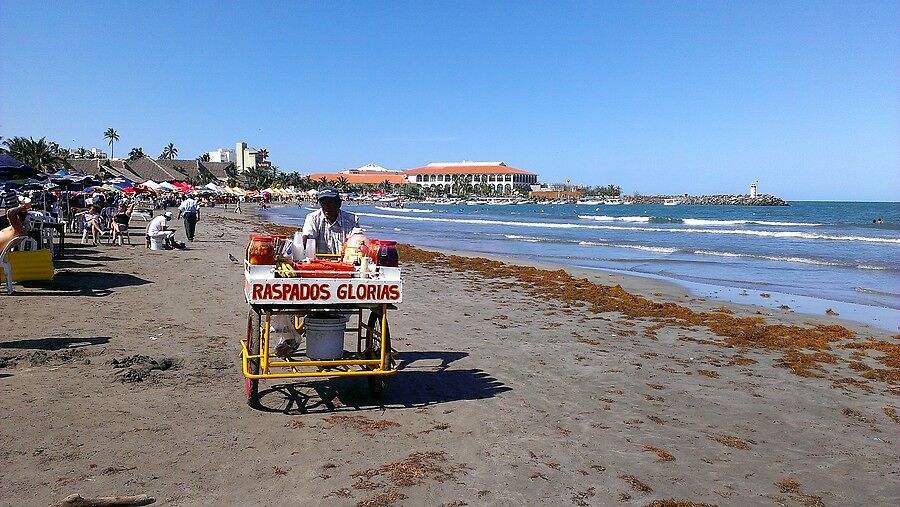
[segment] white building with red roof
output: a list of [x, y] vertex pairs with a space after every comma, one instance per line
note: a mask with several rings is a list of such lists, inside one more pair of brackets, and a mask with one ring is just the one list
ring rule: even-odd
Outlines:
[[423, 188], [430, 188], [434, 190], [449, 192], [455, 187], [462, 185], [468, 185], [474, 188], [485, 183], [493, 194], [506, 194], [511, 193], [518, 188], [529, 188], [538, 181], [538, 174], [508, 166], [503, 161], [487, 162], [461, 161], [463, 162], [448, 162], [430, 163], [423, 167], [402, 171], [408, 181]]

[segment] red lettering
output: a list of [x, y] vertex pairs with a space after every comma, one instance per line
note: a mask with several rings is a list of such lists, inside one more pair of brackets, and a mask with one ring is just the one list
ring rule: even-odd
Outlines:
[[387, 296], [387, 286], [383, 285], [379, 286], [377, 286], [377, 298], [380, 300], [385, 299]]
[[315, 284], [310, 286], [310, 291], [309, 298], [310, 300], [314, 300], [319, 299], [320, 295], [320, 290], [319, 285]]
[[290, 299], [294, 301], [298, 300], [299, 298], [300, 287], [298, 284], [294, 284], [291, 286], [290, 295]]
[[272, 289], [270, 284], [265, 284], [265, 287], [262, 293], [262, 299], [266, 299], [267, 300], [272, 298]]
[[389, 295], [389, 299], [394, 300], [399, 300], [400, 298], [400, 293], [399, 286], [397, 285], [392, 285], [388, 287]]
[[321, 284], [317, 287], [319, 287], [320, 293], [320, 300], [326, 300], [330, 298], [331, 296], [330, 289], [328, 284]]
[[252, 291], [252, 299], [260, 299], [262, 295], [263, 288], [262, 284], [253, 284]]
[[367, 290], [367, 289], [365, 285], [358, 285], [355, 287], [356, 297], [357, 299], [361, 299], [362, 300], [366, 298]]
[[343, 300], [347, 299], [348, 286], [345, 284], [341, 284], [338, 286], [337, 293], [337, 298]]
[[272, 287], [272, 299], [281, 299], [282, 297], [281, 284], [273, 284]]

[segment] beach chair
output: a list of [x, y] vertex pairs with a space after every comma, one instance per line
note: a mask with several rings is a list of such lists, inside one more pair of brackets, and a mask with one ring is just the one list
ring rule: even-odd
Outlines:
[[9, 262], [8, 257], [10, 252], [28, 238], [27, 236], [18, 236], [9, 241], [9, 242], [0, 254], [0, 263], [2, 266], [5, 278], [7, 294], [9, 295], [13, 294], [12, 267]]
[[[118, 243], [113, 242], [112, 244], [117, 245], [123, 246], [126, 242], [130, 245], [133, 245], [130, 239], [129, 228], [129, 224], [118, 224], [119, 231], [118, 235]], [[107, 242], [108, 244], [112, 242], [112, 223], [110, 223], [110, 234], [107, 238]]]

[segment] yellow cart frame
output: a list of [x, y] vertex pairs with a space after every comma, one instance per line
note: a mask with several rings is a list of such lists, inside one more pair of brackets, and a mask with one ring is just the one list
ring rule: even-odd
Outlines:
[[[375, 395], [381, 395], [387, 387], [387, 381], [396, 371], [391, 347], [390, 334], [387, 315], [389, 309], [397, 309], [393, 304], [367, 304], [341, 305], [308, 305], [268, 306], [252, 305], [248, 315], [247, 336], [241, 341], [242, 353], [242, 369], [246, 382], [247, 404], [256, 408], [259, 404], [259, 381], [266, 379], [280, 379], [322, 377], [363, 376], [368, 378], [370, 392]], [[356, 333], [357, 351], [345, 351], [342, 358], [333, 360], [285, 359], [274, 355], [271, 346], [269, 333], [272, 315], [287, 314], [294, 316], [294, 327], [299, 330], [302, 325], [302, 316], [321, 311], [338, 311], [344, 314], [357, 314], [357, 327], [346, 329], [346, 333]], [[368, 318], [364, 323], [363, 314], [368, 310]], [[294, 355], [302, 356], [302, 349]]]

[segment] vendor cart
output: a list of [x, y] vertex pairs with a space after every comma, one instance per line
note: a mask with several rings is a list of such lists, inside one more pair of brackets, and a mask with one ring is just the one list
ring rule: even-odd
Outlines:
[[[399, 268], [377, 266], [368, 273], [337, 273], [314, 276], [297, 277], [274, 265], [253, 265], [245, 261], [245, 295], [250, 308], [248, 313], [246, 337], [242, 342], [242, 368], [246, 383], [247, 404], [254, 407], [259, 404], [259, 380], [353, 376], [366, 377], [372, 395], [381, 395], [387, 387], [387, 381], [396, 371], [391, 345], [388, 315], [402, 300], [402, 282]], [[275, 341], [272, 336], [273, 319], [289, 316], [297, 336], [311, 338], [311, 331], [304, 330], [305, 318], [325, 313], [346, 321], [337, 354], [327, 357], [310, 357], [312, 342], [307, 339], [287, 356], [275, 354]]]

